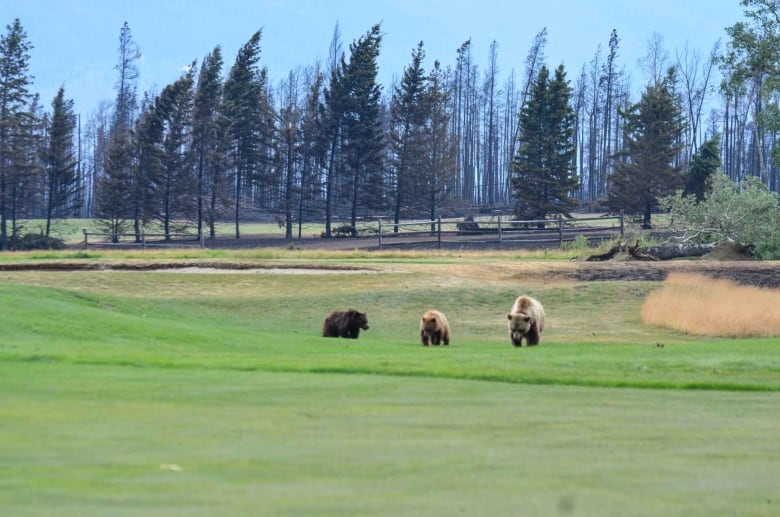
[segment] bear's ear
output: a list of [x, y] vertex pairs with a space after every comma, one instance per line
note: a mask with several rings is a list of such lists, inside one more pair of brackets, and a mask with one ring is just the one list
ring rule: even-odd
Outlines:
[[530, 316], [525, 316], [523, 317], [524, 321], [529, 322], [530, 320]]
[[511, 320], [513, 316], [512, 313], [507, 313], [507, 319], [510, 320]]

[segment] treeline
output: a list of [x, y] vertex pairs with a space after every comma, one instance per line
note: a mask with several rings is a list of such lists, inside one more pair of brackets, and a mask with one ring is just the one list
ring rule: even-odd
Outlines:
[[[238, 239], [241, 221], [273, 213], [291, 239], [306, 220], [324, 221], [329, 236], [335, 223], [353, 228], [361, 218], [381, 216], [399, 219], [508, 209], [520, 217], [567, 213], [577, 207], [641, 214], [648, 225], [658, 198], [685, 187], [690, 194], [703, 195], [707, 176], [720, 167], [735, 182], [754, 175], [773, 191], [780, 186], [780, 162], [777, 71], [780, 64], [780, 29], [774, 1], [743, 0], [747, 20], [726, 29], [730, 40], [722, 53], [717, 43], [706, 56], [686, 47], [670, 58], [659, 35], [652, 36], [642, 66], [647, 81], [638, 99], [632, 91], [631, 78], [620, 63], [620, 40], [616, 31], [572, 79], [563, 66], [551, 71], [545, 63], [546, 29], [534, 35], [519, 78], [514, 70], [501, 82], [497, 63], [498, 45], [493, 41], [484, 70], [476, 65], [470, 40], [456, 50], [453, 65], [428, 64], [422, 41], [414, 49], [398, 83], [384, 89], [376, 80], [383, 32], [378, 24], [344, 49], [337, 26], [325, 62], [294, 69], [275, 85], [261, 62], [261, 32], [254, 33], [227, 66], [220, 45], [159, 92], [138, 92], [138, 63], [141, 53], [126, 22], [120, 30], [115, 101], [103, 104], [83, 124], [61, 88], [48, 111], [30, 90], [29, 43], [20, 21], [14, 19], [0, 39], [0, 247], [5, 250], [21, 230], [18, 221], [31, 218], [53, 219], [76, 216], [98, 219], [110, 235], [139, 234], [144, 224], [158, 223], [167, 236], [188, 227], [212, 236], [216, 221], [233, 220]], [[725, 79], [716, 85], [716, 71]]]

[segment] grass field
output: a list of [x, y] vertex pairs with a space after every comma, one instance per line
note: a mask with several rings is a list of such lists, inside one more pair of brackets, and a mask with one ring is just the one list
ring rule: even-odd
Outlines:
[[[337, 254], [308, 263], [347, 264], [356, 270], [302, 275], [281, 269], [259, 272], [169, 271], [0, 271], [0, 506], [6, 515], [654, 515], [778, 515], [780, 502], [780, 448], [780, 338], [703, 338], [642, 324], [639, 311], [647, 295], [661, 286], [654, 282], [545, 282], [521, 274], [516, 261], [491, 257], [506, 273], [486, 278], [480, 262], [441, 256], [425, 259], [340, 260]], [[510, 346], [504, 317], [515, 296], [527, 292], [546, 304], [547, 326], [539, 347], [515, 349]], [[357, 341], [319, 338], [322, 317], [332, 309], [354, 306], [368, 313], [371, 326]], [[445, 311], [453, 327], [452, 346], [422, 348], [417, 333], [418, 319], [428, 307]]]

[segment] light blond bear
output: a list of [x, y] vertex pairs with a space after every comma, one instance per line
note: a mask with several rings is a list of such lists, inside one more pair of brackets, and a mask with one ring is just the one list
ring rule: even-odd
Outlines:
[[522, 295], [517, 298], [510, 311], [507, 315], [509, 336], [512, 343], [516, 348], [521, 346], [524, 338], [528, 347], [539, 344], [540, 340], [540, 336], [544, 328], [545, 312], [541, 303], [530, 296]]
[[445, 315], [441, 312], [437, 310], [429, 310], [423, 316], [420, 323], [420, 337], [423, 346], [434, 345], [449, 345], [450, 339], [450, 325]]

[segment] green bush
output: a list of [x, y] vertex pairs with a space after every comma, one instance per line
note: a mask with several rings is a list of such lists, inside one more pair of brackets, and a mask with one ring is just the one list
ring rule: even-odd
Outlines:
[[27, 234], [15, 235], [9, 241], [9, 249], [16, 251], [39, 250], [60, 250], [65, 248], [65, 244], [63, 239], [49, 236], [48, 237], [41, 233], [25, 233]]
[[705, 198], [697, 203], [695, 196], [686, 196], [680, 191], [661, 200], [661, 206], [670, 212], [672, 225], [682, 227], [686, 240], [698, 242], [718, 242], [730, 239], [744, 245], [752, 246], [755, 250], [756, 257], [765, 260], [780, 259], [780, 213], [778, 209], [778, 194], [769, 190], [757, 177], [747, 177], [741, 187], [721, 173], [711, 176]]

